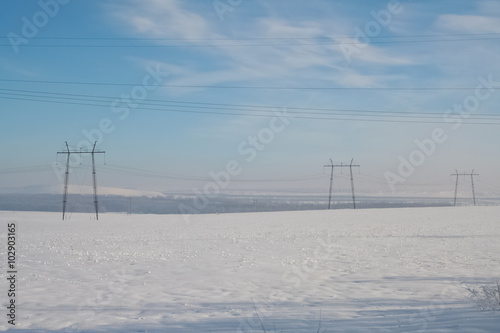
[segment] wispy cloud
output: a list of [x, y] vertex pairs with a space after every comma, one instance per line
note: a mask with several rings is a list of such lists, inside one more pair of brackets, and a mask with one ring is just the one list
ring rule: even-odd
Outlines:
[[483, 16], [477, 15], [466, 15], [446, 14], [439, 17], [436, 23], [436, 27], [440, 29], [445, 31], [449, 31], [465, 33], [500, 33], [500, 18], [498, 17]]
[[[257, 84], [263, 80], [274, 80], [295, 78], [295, 82], [305, 75], [310, 79], [313, 72], [317, 81], [327, 80], [339, 84], [362, 82], [371, 82], [377, 79], [361, 70], [350, 74], [351, 80], [343, 72], [345, 68], [344, 56], [336, 44], [339, 40], [332, 39], [330, 46], [327, 40], [322, 39], [323, 46], [317, 43], [313, 39], [332, 35], [332, 32], [347, 29], [337, 26], [345, 20], [312, 21], [307, 19], [299, 20], [272, 16], [250, 17], [244, 24], [247, 29], [251, 26], [252, 36], [263, 38], [256, 40], [250, 39], [243, 41], [214, 41], [214, 39], [227, 37], [224, 31], [217, 31], [221, 29], [206, 18], [186, 8], [186, 4], [173, 0], [166, 1], [150, 0], [137, 3], [133, 2], [113, 7], [113, 16], [130, 29], [134, 35], [183, 39], [188, 43], [195, 42], [188, 39], [204, 38], [203, 44], [212, 44], [211, 48], [196, 48], [196, 52], [210, 59], [212, 66], [187, 65], [186, 75], [171, 78], [171, 84], [193, 84], [206, 85], [236, 82], [253, 82]], [[388, 66], [398, 66], [412, 64], [410, 60], [399, 55], [391, 55], [386, 50], [372, 45], [367, 45], [355, 59], [362, 64], [380, 64]], [[343, 77], [343, 79], [332, 81], [332, 77]], [[249, 46], [234, 46], [234, 44], [249, 44]], [[231, 32], [238, 31], [238, 27], [232, 27]], [[261, 44], [273, 44], [269, 48]], [[286, 38], [277, 40], [272, 38]], [[298, 42], [295, 38], [302, 38]]]
[[28, 66], [19, 64], [15, 61], [9, 60], [5, 58], [0, 58], [0, 70], [3, 71], [19, 75], [28, 77], [32, 77], [37, 76], [36, 72], [29, 69]]
[[198, 14], [183, 8], [179, 2], [175, 0], [145, 0], [147, 1], [135, 2], [130, 1], [119, 5], [113, 5], [112, 10], [112, 15], [130, 28], [136, 33], [149, 36], [153, 38], [169, 38], [192, 39], [198, 39], [210, 37], [210, 28], [207, 20]]

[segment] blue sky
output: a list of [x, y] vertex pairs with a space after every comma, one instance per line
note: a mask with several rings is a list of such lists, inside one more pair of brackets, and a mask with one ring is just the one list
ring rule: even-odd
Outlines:
[[[360, 186], [368, 191], [391, 192], [391, 179], [396, 193], [414, 190], [433, 192], [453, 190], [448, 174], [476, 169], [480, 176], [480, 190], [485, 191], [500, 190], [499, 163], [500, 125], [456, 125], [456, 119], [466, 116], [464, 122], [495, 123], [500, 99], [500, 4], [496, 1], [230, 1], [154, 1], [69, 1], [2, 1], [0, 64], [0, 97], [2, 120], [0, 124], [0, 187], [60, 184], [60, 180], [50, 166], [66, 141], [73, 146], [93, 138], [99, 141], [99, 148], [107, 151], [106, 162], [98, 160], [99, 183], [106, 186], [162, 191], [201, 188], [210, 172], [224, 170], [228, 161], [237, 160], [243, 171], [233, 178], [229, 188], [255, 190], [327, 190], [328, 178], [321, 167], [331, 159], [340, 164], [353, 158], [361, 165]], [[245, 105], [271, 107], [299, 117], [280, 123], [272, 138], [267, 137], [274, 114], [260, 117], [242, 115], [258, 108]], [[242, 151], [250, 148], [249, 137], [260, 135], [267, 141], [250, 162]], [[457, 105], [476, 102], [461, 116], [455, 113], [452, 121], [446, 122], [443, 117]], [[188, 181], [184, 179], [144, 177], [148, 171], [185, 178], [199, 177], [201, 181]], [[411, 174], [401, 173], [401, 158], [415, 161]], [[433, 113], [433, 123], [391, 122], [395, 120], [421, 121], [426, 113]], [[122, 101], [128, 94], [132, 105], [125, 117]], [[366, 122], [350, 110], [359, 110], [372, 115]], [[435, 141], [429, 152], [415, 144], [421, 142]], [[436, 143], [432, 133], [437, 129], [446, 139]], [[490, 87], [481, 87], [479, 100], [475, 88], [490, 80]], [[237, 180], [295, 180], [289, 182], [237, 181]], [[476, 114], [487, 114], [482, 120], [471, 119]], [[248, 87], [272, 87], [281, 89], [252, 89]], [[182, 102], [160, 107], [167, 101]], [[372, 36], [364, 39], [358, 32]], [[37, 28], [31, 31], [26, 22]], [[440, 88], [423, 90], [413, 88]]]

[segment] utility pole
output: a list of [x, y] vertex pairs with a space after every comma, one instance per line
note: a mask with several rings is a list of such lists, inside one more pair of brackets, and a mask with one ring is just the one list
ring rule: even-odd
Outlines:
[[65, 175], [65, 181], [63, 193], [63, 203], [62, 220], [64, 220], [66, 208], [67, 196], [68, 188], [69, 168], [70, 153], [68, 144], [65, 142], [66, 143], [67, 153], [67, 157]]
[[94, 202], [96, 217], [97, 221], [98, 219], [98, 209], [97, 190], [96, 176], [95, 165], [95, 158], [94, 158], [96, 143], [98, 142], [94, 142], [94, 145], [91, 153], [92, 159], [92, 164], [93, 184]]
[[330, 209], [331, 205], [332, 190], [333, 186], [333, 175], [334, 165], [332, 159], [330, 159], [331, 163], [330, 165], [324, 165], [324, 167], [331, 167], [331, 175], [330, 180], [329, 193], [328, 210]]
[[459, 175], [457, 170], [455, 170], [455, 174], [453, 175], [456, 175], [455, 191], [454, 196], [454, 206], [456, 206], [457, 191], [458, 187], [458, 179]]
[[69, 170], [70, 154], [91, 154], [92, 160], [93, 187], [93, 191], [94, 203], [96, 218], [98, 221], [98, 208], [97, 187], [96, 178], [95, 161], [94, 154], [101, 153], [105, 154], [105, 151], [95, 151], [97, 140], [94, 144], [92, 151], [82, 151], [81, 149], [77, 151], [70, 151], [69, 147], [67, 142], [65, 142], [66, 146], [66, 151], [57, 152], [57, 154], [67, 154], [66, 165], [65, 180], [63, 198], [63, 204], [62, 221], [65, 217], [66, 208], [69, 174]]
[[471, 181], [472, 189], [473, 201], [475, 207], [476, 204], [475, 192], [474, 185], [474, 169], [473, 169], [470, 175], [471, 177]]
[[474, 176], [479, 176], [479, 174], [475, 174], [473, 169], [471, 173], [461, 173], [460, 175], [456, 169], [454, 174], [451, 174], [451, 176], [456, 176], [455, 190], [454, 201], [454, 206], [456, 206], [457, 192], [458, 186], [459, 176], [464, 176], [464, 179], [466, 176], [470, 176], [471, 178], [472, 194], [473, 198], [473, 202], [474, 206], [476, 205], [476, 201], [474, 183]]
[[351, 187], [352, 193], [353, 205], [353, 209], [356, 209], [355, 197], [354, 184], [352, 168], [353, 166], [353, 159], [352, 157], [351, 162], [349, 166], [350, 172]]
[[353, 203], [353, 208], [356, 209], [355, 199], [354, 182], [352, 168], [355, 167], [360, 167], [360, 165], [354, 165], [353, 162], [354, 159], [352, 157], [350, 164], [345, 164], [341, 163], [340, 165], [334, 165], [332, 159], [330, 159], [331, 163], [330, 165], [324, 165], [324, 167], [330, 167], [331, 169], [330, 185], [329, 196], [329, 201], [328, 208], [329, 210], [331, 206], [331, 202], [333, 183], [333, 178], [334, 172], [333, 174], [334, 167], [340, 167], [341, 169], [345, 167], [349, 167], [350, 173], [351, 188]]

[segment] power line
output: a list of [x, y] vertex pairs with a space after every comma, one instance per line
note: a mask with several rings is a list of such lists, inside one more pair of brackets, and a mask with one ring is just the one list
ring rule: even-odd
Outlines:
[[[308, 114], [305, 116], [299, 115], [297, 116], [288, 116], [294, 119], [320, 120], [341, 121], [375, 122], [390, 123], [408, 123], [431, 124], [441, 124], [443, 120], [436, 120], [443, 117], [417, 116], [406, 116], [402, 115], [398, 116], [379, 114], [376, 118], [375, 116], [351, 113], [343, 114], [334, 114], [307, 112], [295, 112], [291, 111], [286, 113]], [[162, 108], [151, 108], [139, 106], [132, 109], [135, 110], [147, 110], [152, 111], [191, 114], [221, 115], [230, 116], [260, 117], [267, 118], [276, 116], [275, 112], [263, 110], [255, 110], [261, 114], [251, 113], [244, 113], [252, 110], [234, 110], [238, 112], [199, 111], [201, 110], [185, 110]], [[56, 100], [48, 100], [33, 98], [23, 98], [0, 96], [0, 98], [25, 101], [52, 103], [84, 106], [101, 107], [110, 107], [110, 105], [104, 104], [97, 104], [81, 102], [75, 102]], [[500, 125], [500, 122], [494, 122], [498, 119], [493, 114], [491, 119], [471, 116], [466, 119], [462, 124], [473, 125]], [[414, 118], [410, 120], [403, 120], [383, 119], [392, 117], [407, 118]], [[492, 120], [488, 122], [472, 122], [469, 120]], [[316, 116], [308, 116], [311, 114], [321, 115], [324, 117]], [[437, 119], [435, 120], [418, 120], [420, 119]], [[373, 117], [369, 119], [365, 117]]]
[[0, 174], [15, 174], [28, 173], [32, 173], [38, 171], [48, 171], [52, 169], [53, 168], [49, 165], [41, 165], [39, 166], [23, 167], [0, 169]]
[[[114, 45], [110, 44], [37, 44], [35, 43], [23, 45], [23, 47], [38, 48], [193, 48], [216, 47], [271, 47], [294, 46], [325, 46], [348, 45], [386, 44], [420, 43], [449, 42], [482, 41], [499, 40], [500, 37], [484, 37], [480, 38], [465, 38], [431, 39], [424, 40], [420, 39], [414, 40], [407, 40], [371, 41], [366, 43], [357, 41], [353, 42], [342, 42], [330, 41], [311, 43], [278, 43], [270, 44], [271, 43], [262, 44], [180, 44], [168, 45], [162, 44]], [[0, 44], [0, 47], [12, 47], [12, 44]]]
[[[125, 167], [120, 166], [111, 164], [107, 164], [106, 166], [101, 167], [101, 169], [106, 170], [113, 172], [118, 172], [123, 174], [136, 175], [147, 177], [153, 177], [170, 179], [181, 180], [203, 181], [204, 182], [214, 181], [214, 179], [209, 177], [204, 177], [191, 175], [169, 174], [157, 172], [149, 170], [135, 168]], [[235, 178], [231, 179], [231, 182], [281, 182], [302, 181], [320, 178], [323, 174], [310, 174], [312, 175], [295, 176], [291, 177], [271, 178], [264, 179], [260, 178], [247, 179], [241, 178]]]
[[[141, 107], [134, 107], [134, 110], [145, 110], [165, 112], [196, 114], [219, 115], [231, 116], [262, 117], [267, 118], [276, 116], [273, 113], [262, 111], [264, 114], [225, 112], [204, 111], [190, 110], [167, 109], [163, 108], [162, 109]], [[301, 116], [293, 116], [293, 119], [323, 120], [340, 121], [353, 121], [372, 122], [395, 123], [408, 123], [431, 124], [439, 124], [443, 121], [434, 120], [436, 121], [405, 120], [376, 119], [356, 118], [345, 118], [323, 117]], [[65, 104], [85, 106], [102, 107], [109, 107], [109, 105], [59, 101], [51, 101], [34, 99], [30, 99], [10, 97], [0, 97], [0, 98], [17, 100], [28, 101], [44, 102], [60, 104]], [[461, 124], [474, 125], [500, 125], [500, 122], [475, 122], [465, 121]], [[476, 119], [487, 120], [489, 119], [469, 117], [467, 120], [474, 120]], [[363, 115], [350, 114], [347, 116], [356, 117], [362, 117]], [[343, 116], [342, 114], [332, 115], [333, 116]], [[415, 117], [418, 118], [426, 118], [424, 117]], [[327, 116], [329, 115], [325, 114], [323, 115]]]
[[[149, 100], [141, 101], [141, 105], [162, 106], [172, 106], [186, 108], [215, 109], [215, 110], [250, 111], [264, 112], [275, 111], [280, 106], [237, 104], [197, 102], [193, 102], [170, 100], [147, 99]], [[98, 95], [73, 94], [26, 90], [9, 89], [0, 88], [0, 98], [2, 98], [1, 94], [6, 95], [6, 98], [13, 96], [21, 96], [33, 98], [41, 98], [52, 99], [100, 102], [111, 103], [117, 99], [114, 97]], [[329, 114], [325, 112], [339, 112], [383, 114], [384, 116], [394, 114], [400, 114], [405, 116], [414, 115], [420, 116], [425, 115], [430, 117], [442, 117], [442, 113], [430, 112], [394, 111], [370, 110], [335, 108], [295, 107], [291, 106], [286, 107], [288, 113], [323, 114]], [[474, 113], [473, 118], [478, 117], [500, 117], [500, 114], [486, 113], [488, 114]], [[288, 110], [307, 110], [307, 112], [294, 112]], [[321, 113], [313, 113], [310, 111], [326, 111]], [[1, 91], [16, 92], [14, 93], [5, 93]]]
[[[108, 41], [113, 40], [131, 40], [135, 41], [146, 40], [179, 41], [210, 41], [233, 40], [305, 40], [336, 39], [353, 39], [358, 37], [356, 36], [345, 36], [328, 36], [306, 37], [236, 37], [214, 38], [180, 38], [146, 37], [80, 37], [76, 36], [68, 37], [48, 36], [36, 37], [36, 39], [43, 40], [104, 40]], [[401, 38], [433, 37], [446, 37], [469, 36], [484, 36], [499, 35], [500, 32], [492, 32], [490, 33], [471, 33], [449, 34], [424, 34], [392, 36], [382, 35], [370, 37], [370, 39]], [[10, 39], [6, 36], [0, 36], [0, 39]]]
[[[171, 100], [147, 99], [149, 100], [141, 101], [141, 105], [162, 106], [170, 106], [190, 108], [237, 110], [242, 111], [275, 111], [280, 106], [264, 105], [232, 104], [224, 103], [194, 102]], [[61, 99], [103, 102], [111, 103], [117, 99], [115, 97], [99, 95], [77, 94], [71, 94], [67, 93], [26, 90], [0, 88], [0, 93], [9, 96], [19, 96]], [[360, 113], [374, 113], [385, 114], [424, 115], [442, 117], [442, 113], [430, 112], [392, 111], [357, 109], [331, 108], [299, 107], [287, 106], [287, 113], [294, 113], [288, 110], [307, 110], [306, 114], [311, 114], [311, 111], [347, 112]], [[488, 114], [474, 113], [474, 117], [480, 116], [491, 117], [500, 117], [500, 114], [486, 113]], [[2, 91], [16, 92], [7, 94]], [[57, 95], [66, 96], [72, 97], [60, 97]], [[265, 109], [263, 110], [254, 110], [256, 109]]]
[[[108, 163], [101, 167], [102, 172], [109, 172], [126, 175], [133, 175], [147, 177], [181, 180], [202, 181], [204, 182], [213, 181], [213, 178], [193, 175], [179, 174], [165, 173], [149, 170], [137, 168], [125, 167]], [[319, 173], [317, 174], [312, 174], [306, 175], [275, 178], [235, 178], [230, 181], [232, 182], [280, 182], [303, 181], [320, 178], [324, 175]], [[0, 169], [0, 174], [13, 174], [30, 172], [29, 173], [40, 170], [52, 170], [52, 165], [39, 165], [41, 166], [21, 167], [4, 169]], [[80, 151], [74, 151], [74, 153], [80, 153]], [[70, 150], [73, 147], [69, 146]], [[76, 166], [70, 166], [73, 168]], [[63, 151], [62, 153], [67, 153]]]
[[[473, 90], [478, 87], [301, 87], [279, 86], [235, 86], [199, 85], [183, 85], [161, 84], [162, 87], [185, 88], [200, 88], [223, 89], [244, 89], [267, 90], [333, 90], [376, 91], [443, 91], [466, 90]], [[137, 86], [137, 83], [107, 82], [88, 82], [66, 81], [44, 80], [5, 79], [0, 79], [0, 82], [9, 82], [32, 83], [54, 84], [75, 85], [87, 85], [110, 86]]]
[[[372, 122], [395, 123], [408, 123], [431, 124], [439, 124], [443, 122], [441, 121], [399, 120], [378, 119], [348, 118], [318, 117], [303, 116], [293, 116], [293, 119], [323, 120], [340, 121], [353, 121]], [[148, 110], [166, 112], [199, 114], [216, 115], [236, 116], [255, 117], [262, 117], [267, 118], [276, 116], [273, 113], [257, 114], [226, 112], [219, 112], [188, 110], [166, 109], [162, 109], [139, 107], [135, 107], [134, 110]], [[53, 101], [7, 97], [0, 97], [1, 98], [28, 101], [46, 102], [60, 104], [64, 104], [99, 107], [109, 107], [109, 105], [81, 103], [58, 101]], [[500, 125], [500, 122], [470, 122], [468, 121], [461, 124], [474, 125]], [[351, 117], [359, 117], [363, 115], [350, 114]], [[468, 120], [476, 118], [469, 117]], [[336, 116], [342, 116], [341, 114]]]
[[[334, 115], [339, 115], [373, 116], [373, 114], [378, 114], [387, 117], [397, 117], [410, 118], [418, 116], [418, 118], [442, 118], [442, 113], [391, 111], [369, 110], [315, 108], [295, 107], [287, 107], [287, 113], [295, 114], [320, 115], [330, 115], [335, 111]], [[273, 112], [279, 107], [275, 106], [258, 106], [240, 105], [232, 104], [234, 106], [228, 108], [222, 105], [232, 105], [230, 104], [202, 103], [183, 102], [160, 100], [148, 100], [146, 101], [141, 101], [141, 105], [177, 107], [186, 108], [223, 110], [257, 112]], [[58, 100], [86, 101], [104, 103], [104, 102], [111, 103], [115, 100], [113, 97], [95, 96], [89, 95], [63, 94], [64, 95], [69, 95], [85, 97], [86, 98], [67, 97], [49, 96], [18, 93], [6, 93], [2, 92], [0, 87], [0, 98], [25, 100], [28, 101], [59, 102]], [[500, 114], [475, 114], [467, 119], [485, 119], [482, 117], [500, 118]], [[331, 112], [311, 112], [311, 110], [329, 111]], [[23, 96], [29, 98], [15, 98], [11, 96]], [[288, 111], [290, 110], [310, 110], [308, 111]], [[36, 98], [44, 98], [48, 100], [41, 100]], [[348, 113], [338, 113], [340, 112], [350, 112]]]
[[[234, 111], [234, 107], [247, 108], [261, 108], [274, 110], [280, 106], [264, 105], [232, 104], [226, 103], [193, 102], [171, 100], [148, 99], [147, 101], [141, 101], [141, 104], [146, 104], [156, 105], [150, 102], [155, 102], [163, 104], [179, 104], [184, 105], [188, 104], [197, 105], [205, 105], [216, 106], [219, 110], [221, 106], [231, 106]], [[114, 97], [99, 95], [75, 94], [56, 92], [25, 90], [0, 88], [0, 91], [6, 91], [39, 94], [42, 96], [23, 94], [9, 94], [12, 95], [16, 95], [48, 98], [52, 96], [43, 96], [44, 94], [51, 95], [72, 96], [85, 97], [87, 101], [87, 97], [102, 99], [102, 102], [111, 102], [117, 99]], [[302, 110], [334, 111], [366, 112], [386, 113], [425, 114], [435, 114], [437, 113], [418, 112], [414, 112], [371, 110], [348, 109], [330, 108], [297, 107], [287, 107], [287, 109]], [[493, 114], [483, 114], [488, 116], [490, 115], [497, 116]], [[57, 96], [54, 98], [63, 98]], [[8, 94], [0, 92], [2, 94]], [[72, 98], [76, 100], [78, 98]]]

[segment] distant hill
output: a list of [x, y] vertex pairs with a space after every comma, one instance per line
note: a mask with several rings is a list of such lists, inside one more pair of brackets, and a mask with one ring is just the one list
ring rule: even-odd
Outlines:
[[[50, 186], [35, 186], [13, 187], [0, 187], [0, 194], [63, 194], [63, 185], [52, 185]], [[131, 197], [164, 197], [165, 195], [159, 192], [138, 190], [99, 186], [98, 191], [98, 195], [111, 195]], [[68, 185], [68, 194], [80, 194], [84, 195], [89, 194], [93, 194], [93, 187], [89, 186]]]
[[[207, 205], [201, 209], [193, 203], [193, 197], [182, 195], [140, 196], [99, 195], [99, 212], [120, 212], [136, 214], [222, 213], [281, 211], [308, 210], [319, 210], [326, 209], [327, 203], [324, 197], [297, 197], [269, 195], [254, 196], [244, 195], [220, 195], [209, 200]], [[11, 193], [9, 194], [0, 194], [0, 210], [9, 211], [48, 211], [57, 212], [62, 210], [62, 194], [39, 194]], [[360, 196], [356, 205], [357, 209], [370, 208], [409, 207], [426, 207], [449, 206], [453, 203], [449, 198], [442, 199], [416, 198], [399, 198], [365, 197]], [[67, 202], [67, 212], [94, 212], [93, 195], [69, 194]], [[332, 203], [333, 209], [352, 209], [352, 202], [347, 198], [337, 198]]]
[[[328, 196], [322, 193], [300, 193], [268, 192], [262, 191], [249, 193], [242, 191], [229, 192], [208, 198], [196, 198], [192, 192], [165, 193], [115, 188], [99, 187], [99, 212], [119, 212], [135, 214], [226, 213], [279, 211], [310, 210], [317, 210], [326, 209], [328, 205]], [[0, 210], [25, 211], [62, 211], [62, 186], [30, 186], [13, 188], [0, 188]], [[422, 195], [410, 194], [402, 196], [384, 196], [375, 193], [356, 196], [356, 209], [373, 208], [428, 207], [449, 206], [453, 205], [453, 198], [442, 194], [434, 197]], [[67, 212], [94, 212], [94, 207], [92, 187], [81, 187], [70, 185], [67, 203]], [[352, 198], [350, 194], [337, 193], [332, 200], [332, 209], [352, 209]], [[500, 205], [500, 200], [497, 196], [477, 198], [478, 205]], [[472, 205], [472, 199], [468, 198], [458, 198], [457, 205]]]

